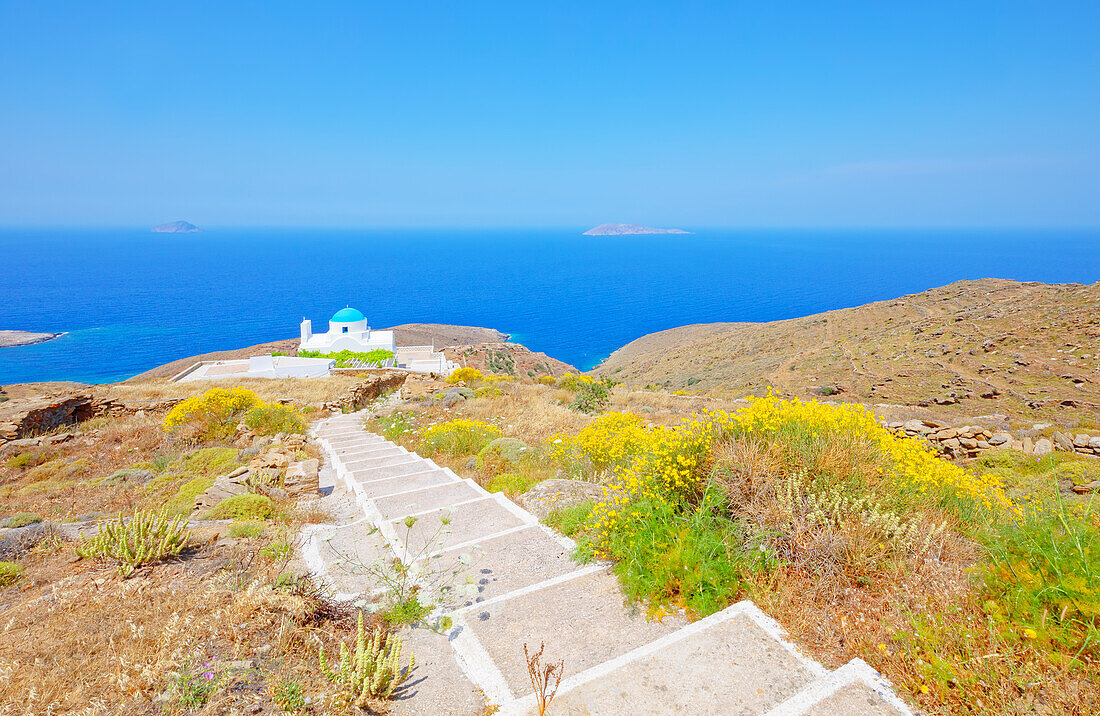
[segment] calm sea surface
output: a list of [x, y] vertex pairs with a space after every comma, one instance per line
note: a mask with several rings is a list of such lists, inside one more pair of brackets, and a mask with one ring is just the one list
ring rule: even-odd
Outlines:
[[159, 235], [143, 230], [0, 230], [0, 328], [68, 333], [47, 344], [0, 349], [0, 384], [45, 380], [116, 381], [180, 357], [298, 336], [298, 323], [306, 316], [322, 331], [332, 313], [348, 304], [363, 311], [373, 327], [420, 322], [489, 326], [511, 333], [516, 341], [587, 370], [618, 347], [646, 333], [697, 322], [774, 320], [891, 298], [962, 279], [996, 277], [1049, 282], [1094, 282], [1100, 279], [1100, 231], [757, 231], [699, 230], [691, 236], [583, 237], [578, 230], [375, 230], [371, 231], [216, 229], [197, 234]]

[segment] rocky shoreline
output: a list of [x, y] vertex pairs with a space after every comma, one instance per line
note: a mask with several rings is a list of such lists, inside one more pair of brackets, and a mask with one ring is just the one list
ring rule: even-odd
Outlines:
[[5, 347], [14, 347], [30, 345], [47, 342], [61, 337], [64, 333], [54, 333], [32, 332], [17, 330], [0, 330], [0, 348]]

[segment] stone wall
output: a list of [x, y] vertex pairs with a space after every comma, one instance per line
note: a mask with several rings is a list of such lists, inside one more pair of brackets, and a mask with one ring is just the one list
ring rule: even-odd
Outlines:
[[1018, 450], [1031, 455], [1042, 456], [1055, 451], [1074, 452], [1084, 455], [1100, 457], [1100, 437], [1083, 434], [1071, 435], [1057, 431], [1050, 437], [1015, 436], [1007, 431], [992, 431], [981, 426], [966, 426], [954, 427], [932, 420], [911, 420], [907, 421], [887, 421], [883, 423], [884, 427], [900, 435], [925, 439], [949, 459], [964, 459], [977, 457], [983, 451], [1001, 447]]
[[409, 374], [405, 371], [381, 369], [368, 372], [367, 377], [351, 386], [346, 392], [335, 400], [323, 404], [321, 408], [337, 412], [361, 410], [383, 394], [401, 388]]

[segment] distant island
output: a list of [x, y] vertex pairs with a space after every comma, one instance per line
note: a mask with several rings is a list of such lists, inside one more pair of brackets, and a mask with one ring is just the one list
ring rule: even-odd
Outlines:
[[678, 229], [672, 229], [656, 228], [632, 224], [602, 224], [587, 231], [582, 235], [597, 236], [613, 236], [636, 235], [663, 234], [688, 234], [689, 232]]
[[60, 337], [64, 333], [31, 332], [18, 330], [0, 330], [0, 347], [11, 347], [29, 345], [46, 342]]
[[201, 231], [197, 226], [186, 221], [176, 221], [163, 224], [154, 227], [152, 231], [158, 233], [193, 233]]

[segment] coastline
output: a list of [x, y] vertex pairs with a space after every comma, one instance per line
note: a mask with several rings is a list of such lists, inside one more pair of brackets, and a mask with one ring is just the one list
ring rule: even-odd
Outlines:
[[39, 332], [32, 332], [16, 330], [0, 330], [0, 348], [18, 347], [39, 344], [55, 340], [66, 334], [66, 332], [53, 333]]

